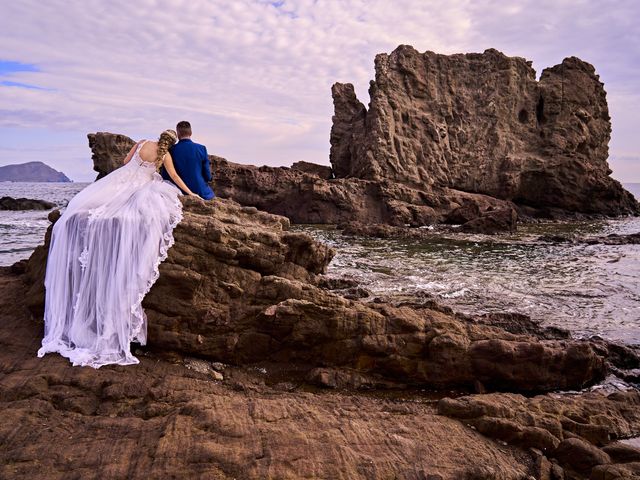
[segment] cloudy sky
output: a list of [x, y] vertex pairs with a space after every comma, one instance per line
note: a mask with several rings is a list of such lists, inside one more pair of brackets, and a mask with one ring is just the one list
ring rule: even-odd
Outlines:
[[0, 32], [0, 165], [42, 160], [79, 182], [94, 179], [86, 137], [87, 132], [104, 131], [124, 133], [135, 139], [156, 137], [159, 132], [185, 118], [192, 122], [195, 140], [207, 145], [209, 151], [240, 163], [289, 165], [298, 159], [328, 164], [329, 134], [333, 110], [330, 88], [335, 81], [354, 83], [359, 99], [368, 103], [367, 85], [373, 74], [374, 54], [391, 51], [400, 44], [410, 44], [420, 51], [431, 50], [441, 53], [480, 52], [492, 46], [509, 55], [529, 58], [537, 72], [573, 54], [595, 65], [607, 91], [613, 122], [610, 163], [618, 180], [640, 183], [640, 136], [636, 132], [640, 109], [640, 3], [636, 0], [527, 0], [506, 2], [499, 0], [287, 0], [273, 1], [251, 0], [126, 0], [0, 0], [3, 22]]

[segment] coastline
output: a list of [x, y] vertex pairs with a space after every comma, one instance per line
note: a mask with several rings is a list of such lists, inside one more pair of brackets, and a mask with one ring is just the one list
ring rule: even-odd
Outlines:
[[[186, 198], [186, 214], [159, 281], [145, 300], [153, 344], [136, 352], [142, 363], [134, 367], [73, 368], [61, 356], [34, 357], [41, 338], [42, 267], [47, 249], [41, 247], [22, 270], [4, 269], [0, 273], [0, 397], [2, 416], [0, 439], [11, 440], [11, 448], [1, 449], [3, 475], [15, 478], [64, 478], [72, 472], [116, 478], [146, 478], [150, 475], [203, 476], [214, 478], [383, 478], [499, 479], [548, 478], [554, 470], [572, 478], [588, 478], [580, 459], [592, 454], [600, 463], [589, 464], [589, 471], [615, 463], [627, 472], [615, 440], [640, 435], [640, 395], [636, 390], [614, 388], [557, 395], [559, 385], [591, 385], [610, 370], [640, 362], [640, 356], [631, 350], [605, 343], [572, 342], [561, 332], [543, 330], [519, 317], [498, 316], [480, 324], [429, 301], [369, 305], [343, 299], [328, 289], [341, 285], [314, 286], [330, 252], [303, 234], [288, 231], [286, 220], [218, 199], [215, 206]], [[180, 302], [191, 302], [180, 320], [169, 316], [168, 289], [181, 277]], [[250, 233], [252, 239], [240, 265], [221, 247]], [[197, 242], [201, 229], [220, 233], [214, 246]], [[65, 454], [40, 457], [39, 450], [55, 440]], [[201, 289], [219, 293], [213, 304], [190, 293]], [[472, 359], [475, 382], [463, 376], [467, 358]], [[422, 327], [428, 339], [430, 354], [419, 349]], [[422, 354], [428, 371], [417, 369]], [[220, 316], [228, 308], [233, 322]], [[413, 378], [417, 389], [402, 384]], [[290, 323], [297, 333], [285, 333]], [[194, 259], [185, 270], [184, 258]], [[203, 300], [209, 313], [202, 317]], [[468, 389], [458, 388], [463, 377]]]

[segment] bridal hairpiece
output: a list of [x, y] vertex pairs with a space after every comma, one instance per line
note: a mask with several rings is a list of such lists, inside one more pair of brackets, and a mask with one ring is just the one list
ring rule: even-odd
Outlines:
[[163, 132], [165, 134], [166, 134], [172, 138], [175, 143], [178, 139], [177, 134], [174, 130], [168, 129]]

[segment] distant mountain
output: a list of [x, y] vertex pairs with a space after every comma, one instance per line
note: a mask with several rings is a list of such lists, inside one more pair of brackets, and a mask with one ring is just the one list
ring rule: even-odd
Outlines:
[[22, 164], [9, 165], [5, 166], [0, 166], [0, 181], [33, 182], [72, 182], [64, 173], [55, 170], [42, 162], [35, 161]]

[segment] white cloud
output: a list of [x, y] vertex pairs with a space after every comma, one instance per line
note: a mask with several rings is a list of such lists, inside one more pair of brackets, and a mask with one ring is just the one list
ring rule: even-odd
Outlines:
[[[83, 135], [89, 131], [118, 131], [134, 137], [151, 136], [184, 118], [192, 121], [197, 139], [208, 145], [209, 151], [242, 162], [288, 164], [301, 159], [328, 164], [329, 133], [332, 111], [330, 87], [336, 81], [353, 82], [362, 101], [366, 104], [368, 83], [373, 76], [374, 54], [390, 51], [403, 42], [419, 49], [448, 53], [483, 50], [489, 46], [532, 59], [540, 70], [574, 53], [597, 65], [610, 92], [615, 91], [622, 100], [611, 109], [625, 118], [624, 94], [637, 93], [638, 38], [631, 20], [640, 13], [634, 1], [611, 2], [609, 9], [601, 1], [512, 1], [507, 9], [501, 1], [347, 0], [307, 0], [276, 2], [236, 0], [229, 2], [206, 0], [145, 1], [103, 0], [47, 1], [23, 0], [3, 3], [3, 28], [0, 32], [0, 59], [38, 65], [40, 72], [18, 72], [4, 79], [44, 88], [39, 90], [0, 86], [0, 128], [47, 129], [50, 133], [33, 139], [45, 147], [56, 131], [74, 132], [88, 154]], [[70, 176], [88, 178], [74, 162]], [[634, 139], [624, 144], [626, 150], [640, 150]], [[64, 154], [61, 150], [51, 162], [61, 162]], [[0, 150], [0, 164], [11, 161]]]

